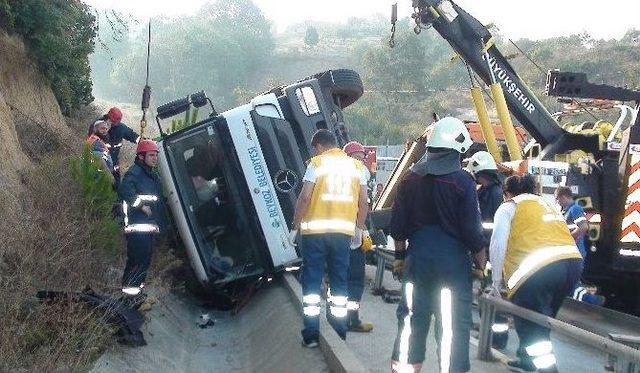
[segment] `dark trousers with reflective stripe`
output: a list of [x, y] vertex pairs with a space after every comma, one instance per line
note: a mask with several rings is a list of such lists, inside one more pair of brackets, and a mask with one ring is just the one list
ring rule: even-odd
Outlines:
[[597, 305], [601, 304], [598, 296], [590, 293], [587, 290], [579, 281], [575, 287], [573, 291], [573, 299], [583, 302], [591, 304], [595, 304]]
[[114, 190], [118, 192], [119, 188], [121, 181], [121, 176], [120, 171], [119, 169], [112, 171], [112, 175], [114, 176]]
[[[564, 299], [571, 294], [582, 273], [583, 259], [565, 259], [550, 264], [540, 269], [525, 281], [510, 299], [514, 304], [551, 317], [555, 317]], [[529, 362], [532, 358], [525, 352], [527, 347], [542, 341], [550, 341], [550, 333], [549, 329], [518, 317], [514, 317], [515, 328], [520, 342], [517, 353], [520, 358]]]
[[[398, 325], [398, 334], [394, 344], [392, 360], [410, 364], [422, 363], [425, 359], [426, 341], [432, 316], [435, 315], [436, 339], [438, 343], [438, 359], [448, 358], [449, 372], [465, 372], [470, 369], [469, 354], [469, 340], [472, 323], [471, 309], [472, 305], [472, 282], [470, 257], [462, 243], [442, 230], [439, 226], [427, 226], [412, 235], [409, 241], [403, 281], [403, 298], [397, 309]], [[407, 283], [411, 283], [413, 287], [412, 306], [410, 311], [407, 300]], [[443, 289], [448, 289], [450, 296], [450, 303], [440, 303], [443, 298]], [[443, 320], [449, 319], [451, 329], [447, 331], [442, 329]], [[401, 343], [403, 331], [407, 337], [407, 344]], [[406, 328], [405, 320], [409, 320], [411, 328]], [[441, 314], [441, 310], [448, 313], [444, 319]], [[445, 335], [452, 336], [450, 341], [446, 340]], [[401, 356], [406, 356], [408, 361], [402, 361]]]
[[153, 251], [153, 242], [154, 238], [153, 234], [147, 233], [130, 233], [126, 235], [127, 245], [127, 259], [122, 280], [123, 286], [138, 286], [144, 282], [146, 278], [147, 272], [151, 262]]
[[[302, 235], [300, 240], [303, 262], [302, 277], [301, 277], [303, 296], [314, 295], [320, 295], [323, 277], [326, 267], [328, 274], [331, 296], [340, 296], [347, 297], [347, 286], [349, 266], [350, 236], [338, 233]], [[305, 340], [316, 340], [319, 336], [319, 315], [308, 316], [304, 315], [304, 327], [302, 334]], [[341, 338], [346, 338], [347, 325], [346, 320], [346, 303], [343, 307], [345, 313], [345, 317], [330, 317], [329, 322]], [[327, 303], [327, 307], [332, 306]]]
[[[359, 304], [362, 298], [364, 291], [365, 269], [365, 253], [359, 248], [350, 250], [349, 274], [348, 283], [348, 300], [351, 302], [356, 302]], [[356, 326], [360, 324], [359, 313], [357, 310], [349, 310], [349, 319], [348, 321], [349, 325]]]
[[[492, 347], [498, 349], [505, 349], [508, 342], [509, 333], [509, 329], [505, 331], [493, 331], [492, 342]], [[494, 320], [494, 325], [505, 325], [508, 329], [509, 320], [506, 314], [500, 313], [496, 313]]]

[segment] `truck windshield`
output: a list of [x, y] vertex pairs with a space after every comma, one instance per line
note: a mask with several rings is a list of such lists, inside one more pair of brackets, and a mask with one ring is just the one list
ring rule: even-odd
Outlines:
[[172, 141], [169, 150], [172, 167], [184, 210], [206, 271], [217, 281], [228, 281], [263, 271], [259, 253], [254, 249], [257, 245], [250, 243], [251, 232], [248, 231], [247, 217], [242, 214], [238, 186], [234, 185], [228, 160], [216, 131], [212, 131], [212, 127], [207, 127], [193, 133], [187, 134]]

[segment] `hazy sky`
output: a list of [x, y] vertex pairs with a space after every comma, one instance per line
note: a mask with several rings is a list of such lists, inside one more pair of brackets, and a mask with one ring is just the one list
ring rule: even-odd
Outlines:
[[[514, 39], [526, 37], [536, 39], [587, 31], [593, 36], [599, 38], [620, 38], [628, 28], [640, 28], [640, 0], [608, 0], [605, 6], [596, 6], [597, 2], [587, 2], [583, 0], [460, 0], [456, 2], [484, 24], [491, 23], [498, 25], [504, 35]], [[274, 23], [281, 32], [287, 25], [305, 20], [334, 21], [343, 21], [352, 16], [366, 16], [379, 13], [389, 16], [390, 6], [395, 0], [253, 0]], [[194, 13], [203, 4], [212, 0], [83, 0], [88, 4], [101, 8], [111, 8], [130, 13], [138, 18], [143, 19], [160, 14], [169, 16]], [[411, 0], [397, 0], [399, 9], [399, 18], [410, 14]]]

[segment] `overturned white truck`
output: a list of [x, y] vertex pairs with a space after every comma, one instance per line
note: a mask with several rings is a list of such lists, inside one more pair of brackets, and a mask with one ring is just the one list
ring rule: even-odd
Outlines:
[[191, 106], [201, 107], [211, 102], [202, 92], [159, 106], [157, 119], [161, 133], [159, 163], [161, 177], [175, 227], [185, 248], [193, 273], [202, 287], [214, 291], [223, 289], [233, 283], [254, 281], [297, 264], [299, 257], [295, 247], [289, 243], [288, 236], [296, 199], [301, 187], [305, 164], [311, 155], [310, 139], [317, 129], [328, 129], [335, 134], [341, 146], [348, 141], [342, 110], [357, 100], [363, 93], [362, 81], [355, 71], [339, 69], [317, 74], [289, 85], [274, 88], [256, 97], [246, 104], [217, 115], [214, 108], [208, 118], [172, 134], [164, 135], [160, 121], [183, 112]]

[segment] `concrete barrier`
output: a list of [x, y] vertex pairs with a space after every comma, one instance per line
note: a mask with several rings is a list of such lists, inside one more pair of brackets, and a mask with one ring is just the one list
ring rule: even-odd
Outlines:
[[[325, 357], [327, 363], [331, 372], [351, 372], [356, 373], [368, 371], [363, 364], [354, 354], [346, 344], [334, 331], [325, 318], [320, 316], [320, 347]], [[301, 314], [302, 310], [302, 291], [301, 286], [292, 274], [288, 273], [283, 276], [285, 285], [290, 291], [292, 298], [297, 306]]]

